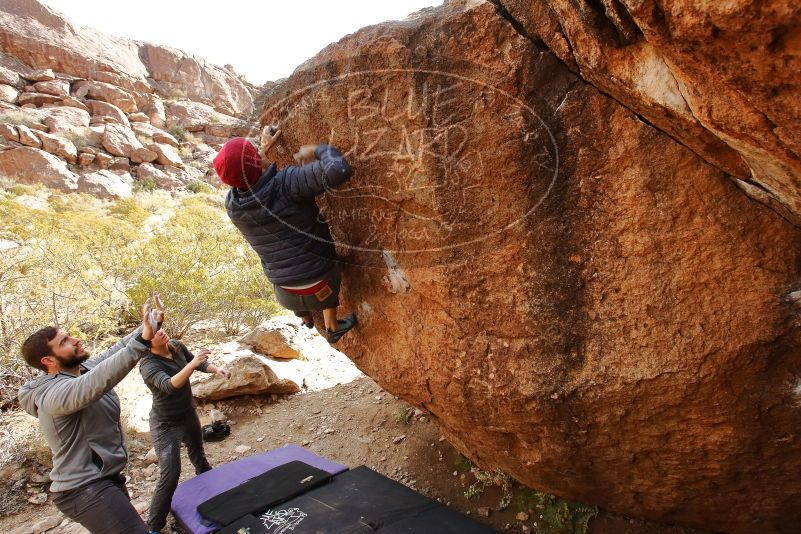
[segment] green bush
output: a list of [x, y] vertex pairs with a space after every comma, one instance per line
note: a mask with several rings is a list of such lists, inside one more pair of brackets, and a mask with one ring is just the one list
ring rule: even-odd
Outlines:
[[136, 137], [139, 142], [145, 147], [149, 147], [150, 145], [154, 143], [154, 141], [152, 137], [144, 135], [138, 134], [137, 133]]
[[65, 213], [90, 212], [102, 205], [102, 201], [91, 195], [84, 193], [74, 193], [70, 194], [53, 194], [48, 197], [48, 203], [53, 211], [60, 214]]
[[15, 196], [30, 195], [35, 195], [40, 191], [35, 186], [24, 184], [14, 184], [9, 187], [5, 190]]
[[236, 333], [243, 326], [254, 326], [278, 311], [270, 285], [267, 281], [257, 257], [230, 222], [218, 202], [200, 195], [196, 197], [188, 197], [177, 207], [173, 216], [147, 240], [138, 241], [124, 260], [124, 270], [130, 282], [126, 292], [130, 302], [141, 302], [154, 290], [158, 290], [169, 311], [165, 328], [171, 336], [181, 338], [198, 322], [211, 319], [217, 321], [227, 333]]
[[393, 418], [397, 424], [401, 424], [410, 425], [414, 412], [414, 408], [409, 406], [403, 405], [397, 408], [393, 414]]
[[48, 325], [63, 326], [95, 347], [102, 347], [111, 336], [120, 333], [120, 308], [125, 305], [124, 285], [117, 275], [120, 254], [137, 235], [133, 225], [96, 211], [95, 203], [88, 203], [79, 195], [52, 195], [49, 210], [30, 209], [11, 200], [0, 200], [0, 238], [19, 244], [0, 253], [0, 386], [0, 401], [4, 404], [15, 396], [15, 388], [32, 373], [19, 356], [19, 346], [28, 335], [40, 327]]
[[453, 461], [453, 465], [460, 471], [469, 471], [473, 468], [473, 464], [468, 458], [461, 454], [457, 453]]
[[511, 477], [499, 469], [488, 471], [482, 470], [476, 467], [472, 467], [471, 471], [477, 480], [466, 490], [464, 494], [467, 499], [478, 497], [487, 487], [494, 486], [500, 487], [503, 493], [498, 508], [502, 510], [508, 507], [511, 502], [512, 496], [512, 481]]
[[187, 141], [188, 132], [182, 127], [177, 125], [171, 127], [167, 129], [167, 132], [171, 134], [179, 143]]
[[213, 193], [214, 189], [211, 185], [199, 180], [193, 180], [187, 184], [187, 188], [194, 193]]
[[[19, 346], [26, 337], [42, 326], [57, 325], [68, 329], [96, 352], [139, 323], [138, 308], [153, 288], [160, 291], [167, 307], [166, 331], [178, 338], [200, 321], [210, 321], [228, 333], [236, 333], [244, 326], [254, 326], [279, 310], [257, 257], [227, 218], [220, 196], [197, 194], [177, 203], [167, 194], [159, 191], [109, 203], [77, 194], [51, 194], [46, 209], [33, 209], [15, 202], [12, 196], [0, 195], [0, 239], [7, 241], [0, 256], [0, 408], [16, 397], [16, 388], [34, 373], [19, 357]], [[163, 215], [166, 221], [154, 229], [143, 229], [144, 220], [154, 211]]]
[[134, 198], [122, 198], [115, 201], [108, 210], [111, 215], [115, 216], [135, 225], [139, 226], [150, 216], [150, 212], [140, 207]]
[[465, 491], [465, 498], [469, 499], [479, 497], [487, 487], [499, 487], [503, 493], [497, 508], [503, 510], [510, 506], [517, 512], [527, 512], [529, 516], [537, 525], [537, 532], [544, 534], [586, 534], [589, 521], [596, 516], [598, 511], [596, 507], [581, 504], [565, 500], [553, 495], [522, 486], [512, 480], [510, 476], [498, 469], [491, 471], [486, 471], [473, 467], [471, 471], [477, 480]]
[[529, 512], [533, 515], [532, 519], [536, 521], [540, 527], [539, 532], [546, 534], [585, 534], [590, 520], [597, 515], [598, 511], [596, 507], [572, 502], [561, 499], [553, 495], [528, 488], [524, 488], [512, 499], [512, 508], [517, 511]]
[[132, 189], [134, 193], [143, 192], [152, 192], [157, 189], [157, 185], [154, 179], [150, 177], [138, 179], [134, 182]]

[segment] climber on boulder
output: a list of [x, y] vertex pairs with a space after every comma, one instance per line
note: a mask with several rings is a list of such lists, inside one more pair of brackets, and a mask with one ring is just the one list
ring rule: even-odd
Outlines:
[[328, 226], [314, 201], [314, 197], [342, 184], [352, 176], [353, 170], [337, 149], [326, 144], [301, 146], [295, 157], [300, 166], [288, 166], [279, 170], [267, 155], [281, 134], [281, 130], [274, 125], [265, 127], [261, 136], [261, 146], [259, 150], [246, 138], [235, 138], [227, 142], [213, 161], [214, 168], [223, 183], [232, 186], [226, 198], [226, 208], [229, 218], [260, 257], [266, 276], [273, 285], [277, 302], [300, 317], [308, 328], [314, 327], [312, 311], [323, 311], [326, 340], [334, 344], [357, 323], [354, 313], [341, 319], [337, 318], [341, 277], [337, 264], [335, 246]]

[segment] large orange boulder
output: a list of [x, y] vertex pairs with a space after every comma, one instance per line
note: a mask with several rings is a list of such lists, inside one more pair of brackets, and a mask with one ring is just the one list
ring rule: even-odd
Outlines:
[[798, 224], [801, 220], [801, 134], [798, 127], [801, 110], [801, 4], [790, 0], [734, 0], [722, 2], [689, 0], [609, 0], [578, 2], [567, 0], [498, 0], [522, 34], [544, 43], [575, 72], [702, 156], [705, 160], [727, 172], [747, 194], [767, 204]]
[[687, 135], [704, 135], [719, 164], [681, 136], [664, 133], [571, 71], [561, 60], [490, 2], [463, 1], [418, 13], [404, 21], [366, 28], [332, 45], [267, 91], [262, 121], [280, 120], [284, 135], [274, 154], [283, 166], [300, 144], [325, 141], [343, 149], [357, 173], [346, 185], [318, 199], [344, 257], [343, 308], [359, 313], [359, 326], [336, 345], [384, 388], [433, 413], [448, 439], [483, 468], [501, 468], [530, 486], [628, 514], [729, 532], [792, 532], [801, 521], [801, 437], [801, 347], [793, 301], [801, 279], [801, 230], [738, 189], [730, 174], [746, 168], [739, 152], [699, 125]]

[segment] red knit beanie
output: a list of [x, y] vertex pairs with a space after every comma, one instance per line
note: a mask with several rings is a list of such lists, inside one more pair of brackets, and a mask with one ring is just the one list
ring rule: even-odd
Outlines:
[[248, 190], [256, 184], [262, 173], [261, 160], [256, 149], [251, 142], [244, 138], [240, 137], [228, 140], [213, 161], [214, 168], [221, 181], [229, 186]]

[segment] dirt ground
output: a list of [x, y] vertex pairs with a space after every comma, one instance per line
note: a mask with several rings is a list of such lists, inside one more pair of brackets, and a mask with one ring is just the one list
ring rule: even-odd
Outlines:
[[[328, 389], [275, 399], [270, 396], [253, 396], [199, 406], [200, 417], [207, 420], [212, 406], [223, 411], [232, 422], [232, 433], [225, 441], [206, 444], [207, 454], [212, 464], [219, 464], [288, 444], [302, 445], [315, 453], [352, 467], [365, 465], [381, 473], [498, 529], [513, 532], [548, 532], [538, 522], [536, 510], [531, 510], [527, 521], [515, 519], [520, 510], [512, 506], [502, 511], [496, 509], [502, 498], [502, 490], [498, 487], [487, 488], [477, 498], [467, 499], [464, 494], [475, 478], [465, 461], [439, 434], [436, 425], [423, 413], [413, 411], [404, 403], [385, 392], [366, 376]], [[136, 433], [127, 437], [131, 459], [128, 470], [132, 500], [144, 511], [157, 475], [156, 465], [144, 461], [151, 444], [147, 434]], [[588, 532], [596, 534], [699, 534], [694, 530], [631, 519], [600, 511], [599, 515], [590, 521]], [[49, 501], [41, 505], [28, 505], [20, 513], [0, 519], [0, 531], [5, 533], [58, 512]], [[188, 460], [184, 455], [182, 480], [193, 475]], [[15, 417], [19, 424], [25, 424], [27, 418]]]

